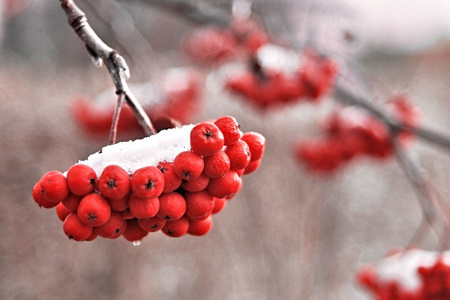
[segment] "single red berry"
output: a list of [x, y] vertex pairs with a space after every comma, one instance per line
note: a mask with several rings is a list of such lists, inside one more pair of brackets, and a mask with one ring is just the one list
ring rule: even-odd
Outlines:
[[129, 220], [135, 218], [134, 214], [128, 209], [125, 210], [121, 212], [120, 212], [122, 219], [127, 220]]
[[76, 164], [69, 168], [66, 175], [67, 184], [70, 191], [72, 194], [80, 196], [84, 196], [92, 192], [95, 188], [97, 184], [97, 177], [95, 171], [89, 166], [82, 164]]
[[137, 194], [132, 194], [129, 199], [129, 204], [128, 202], [130, 212], [137, 218], [149, 218], [153, 217], [158, 213], [160, 206], [160, 202], [158, 198], [157, 197], [151, 198], [140, 198], [135, 195]]
[[92, 230], [92, 232], [90, 236], [83, 241], [92, 241], [96, 239], [98, 237], [98, 233], [94, 230]]
[[137, 220], [140, 227], [149, 232], [155, 232], [159, 231], [165, 224], [167, 222], [163, 219], [157, 217], [153, 217], [151, 218], [139, 219]]
[[200, 176], [195, 179], [188, 181], [184, 181], [182, 185], [183, 189], [189, 192], [198, 192], [204, 190], [207, 186], [209, 182], [209, 177], [203, 174], [200, 175]]
[[222, 177], [214, 179], [211, 179], [207, 188], [208, 193], [213, 196], [219, 198], [223, 198], [230, 195], [235, 194], [239, 189], [242, 180], [236, 172], [237, 171], [230, 170]]
[[136, 241], [138, 241], [142, 239], [149, 234], [148, 233], [148, 232], [141, 228], [138, 223], [137, 219], [126, 220], [127, 224], [126, 227], [122, 234], [125, 239], [131, 242]]
[[242, 140], [248, 144], [251, 155], [251, 161], [258, 160], [263, 156], [264, 151], [266, 143], [265, 137], [259, 133], [255, 132], [248, 132], [244, 133], [241, 139]]
[[191, 131], [190, 136], [190, 143], [192, 151], [199, 155], [205, 156], [209, 156], [214, 154], [221, 150], [224, 145], [224, 137], [222, 133], [218, 127], [214, 123], [206, 122], [197, 124]]
[[103, 196], [108, 198], [115, 199], [119, 199], [125, 196], [130, 192], [131, 182], [129, 174], [123, 169], [119, 166], [115, 165], [110, 165], [105, 167], [102, 173], [99, 178], [98, 185], [99, 190]]
[[41, 186], [40, 181], [38, 181], [34, 186], [32, 191], [32, 195], [35, 202], [41, 207], [48, 208], [46, 209], [52, 208], [58, 205], [58, 203], [48, 201], [44, 196], [44, 191]]
[[58, 218], [62, 221], [64, 221], [67, 216], [72, 212], [70, 211], [60, 202], [56, 207], [56, 211]]
[[114, 235], [120, 233], [123, 226], [124, 221], [121, 216], [120, 213], [116, 212], [112, 212], [110, 217], [108, 221], [104, 224], [100, 226], [94, 228], [94, 232], [95, 230], [97, 232], [99, 236], [106, 238], [112, 237]]
[[100, 226], [104, 224], [109, 220], [111, 213], [110, 205], [107, 200], [100, 195], [95, 193], [92, 193], [82, 198], [80, 202], [77, 210], [77, 214], [81, 221], [87, 225], [92, 226]]
[[59, 203], [69, 195], [69, 191], [67, 185], [66, 179], [62, 173], [58, 171], [50, 171], [43, 176], [40, 182], [41, 187], [43, 191], [44, 198], [50, 202]]
[[212, 218], [213, 217], [209, 216], [207, 218], [200, 220], [190, 220], [189, 223], [188, 234], [197, 236], [201, 236], [204, 235], [209, 232], [212, 226]]
[[116, 199], [106, 198], [106, 199], [110, 205], [112, 211], [119, 212], [121, 212], [127, 209], [128, 207], [128, 203], [130, 195], [128, 194], [123, 197], [118, 199]]
[[69, 238], [70, 239], [72, 239], [76, 241], [82, 241], [86, 239], [91, 235], [93, 230], [92, 227], [85, 224], [81, 221], [76, 213], [70, 213], [65, 219], [63, 224], [63, 228], [64, 232]]
[[227, 147], [228, 146], [236, 142], [241, 138], [242, 134], [241, 130], [239, 129], [239, 125], [236, 120], [236, 119], [230, 116], [224, 116], [222, 117], [217, 119], [214, 123], [220, 130], [223, 134], [224, 138], [224, 143]]
[[180, 153], [175, 157], [174, 161], [174, 165], [175, 173], [181, 178], [188, 181], [197, 178], [203, 172], [204, 166], [204, 162], [201, 156], [193, 152], [189, 151], [185, 151]]
[[181, 185], [182, 181], [181, 177], [177, 176], [173, 165], [173, 162], [160, 162], [157, 167], [158, 168], [159, 168], [162, 173], [164, 177], [164, 186], [163, 193], [169, 193], [175, 191]]
[[185, 194], [186, 208], [186, 213], [187, 217], [191, 220], [200, 220], [205, 218], [210, 215], [214, 207], [214, 199], [209, 193], [204, 191], [193, 193], [189, 192]]
[[250, 161], [250, 162], [244, 170], [243, 175], [249, 174], [253, 172], [257, 169], [258, 169], [261, 163], [261, 159], [257, 160]]
[[62, 201], [61, 203], [71, 212], [76, 212], [79, 204], [82, 198], [83, 197], [72, 194], [69, 194], [69, 196], [63, 200]]
[[168, 236], [173, 237], [180, 237], [186, 234], [188, 230], [189, 226], [189, 220], [185, 216], [173, 221], [167, 221], [166, 224], [162, 227], [161, 231]]
[[119, 232], [114, 234], [107, 239], [116, 239], [123, 235], [123, 234], [127, 227], [127, 222], [124, 218], [124, 221], [121, 228], [120, 227]]
[[251, 155], [249, 147], [244, 141], [240, 140], [235, 143], [229, 146], [225, 149], [225, 153], [226, 153], [230, 160], [230, 169], [233, 170], [239, 170], [243, 169], [248, 165], [250, 161]]
[[185, 214], [186, 210], [186, 202], [184, 198], [181, 194], [174, 192], [166, 194], [162, 194], [159, 198], [160, 202], [160, 206], [159, 210], [157, 214], [158, 217], [167, 221], [170, 220], [175, 220], [181, 218]]
[[214, 199], [214, 207], [212, 211], [211, 212], [212, 214], [216, 214], [220, 212], [225, 206], [226, 204], [226, 200], [223, 198], [219, 198], [213, 197]]
[[217, 178], [223, 176], [229, 169], [230, 171], [230, 160], [226, 153], [222, 151], [219, 151], [219, 152], [211, 156], [205, 157], [204, 160], [204, 168], [203, 173], [207, 176], [211, 178]]
[[135, 171], [132, 177], [131, 181], [131, 185], [133, 192], [137, 197], [144, 198], [154, 198], [159, 196], [163, 192], [164, 186], [164, 176], [160, 170], [156, 167], [152, 166], [141, 168]]

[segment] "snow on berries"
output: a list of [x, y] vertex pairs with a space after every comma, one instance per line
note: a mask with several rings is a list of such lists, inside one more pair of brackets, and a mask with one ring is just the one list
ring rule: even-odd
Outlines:
[[398, 251], [384, 258], [375, 264], [365, 266], [360, 269], [357, 275], [357, 280], [360, 285], [373, 295], [373, 299], [384, 299], [388, 300], [399, 299], [427, 300], [450, 299], [450, 251], [442, 252], [435, 252], [418, 249], [406, 249], [408, 250]]
[[265, 146], [265, 139], [261, 134], [254, 132], [242, 133], [234, 117], [225, 116], [213, 122], [206, 122], [163, 130], [147, 138], [109, 145], [69, 168], [65, 173], [54, 171], [48, 172], [33, 187], [32, 197], [38, 205], [45, 208], [56, 207], [57, 216], [63, 223], [63, 231], [71, 239], [78, 241], [90, 241], [99, 237], [115, 239], [121, 236], [131, 242], [139, 241], [150, 233], [160, 231], [169, 237], [179, 237], [186, 234], [200, 236], [209, 232], [212, 226], [212, 216], [223, 210], [227, 201], [234, 197], [242, 187], [242, 175], [251, 173], [257, 169], [261, 161]]

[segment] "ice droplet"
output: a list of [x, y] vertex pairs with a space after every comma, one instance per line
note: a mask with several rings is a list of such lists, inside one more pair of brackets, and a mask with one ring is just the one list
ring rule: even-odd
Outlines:
[[141, 240], [137, 240], [139, 241], [134, 241], [132, 242], [133, 246], [139, 246], [141, 244]]

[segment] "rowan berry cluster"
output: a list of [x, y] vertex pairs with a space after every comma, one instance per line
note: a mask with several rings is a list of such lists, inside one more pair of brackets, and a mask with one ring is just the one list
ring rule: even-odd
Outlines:
[[[266, 108], [273, 105], [281, 105], [302, 100], [309, 101], [318, 101], [332, 89], [338, 70], [338, 65], [335, 61], [328, 57], [323, 56], [311, 49], [306, 50], [299, 58], [288, 51], [272, 45], [266, 45], [258, 50], [255, 55], [251, 60], [252, 70], [244, 70], [230, 75], [226, 82], [225, 87], [231, 91], [242, 96], [251, 103], [260, 108]], [[286, 65], [285, 69], [282, 65]]]
[[[120, 143], [106, 147], [83, 162], [74, 165], [64, 174], [57, 171], [47, 172], [33, 188], [33, 199], [42, 207], [49, 208], [56, 207], [57, 216], [63, 221], [63, 230], [68, 237], [77, 241], [91, 241], [98, 236], [114, 239], [122, 236], [129, 241], [139, 241], [151, 232], [161, 231], [170, 237], [179, 237], [188, 234], [200, 236], [206, 234], [212, 226], [212, 215], [222, 210], [227, 200], [232, 199], [242, 186], [242, 175], [251, 173], [259, 167], [265, 147], [265, 139], [261, 134], [254, 132], [242, 133], [235, 119], [226, 115], [212, 122], [206, 122], [162, 131], [148, 138], [155, 146], [176, 154], [164, 154], [166, 158], [155, 165], [141, 164], [139, 155], [147, 155], [151, 150], [141, 141], [140, 145], [133, 142]], [[107, 160], [109, 155], [124, 155], [132, 163], [122, 167]], [[173, 138], [156, 140], [156, 135], [164, 135]], [[173, 135], [175, 130], [184, 130], [181, 134]], [[132, 155], [125, 153], [127, 149], [132, 153], [145, 153]], [[188, 145], [180, 143], [185, 138]]]
[[[314, 140], [301, 140], [296, 144], [295, 152], [298, 159], [308, 167], [311, 171], [328, 172], [333, 171], [346, 164], [353, 159], [360, 156], [368, 156], [380, 159], [388, 158], [393, 155], [392, 138], [392, 134], [386, 126], [378, 119], [370, 115], [361, 109], [353, 107], [347, 107], [339, 111], [335, 111], [325, 123], [324, 134], [322, 138]], [[388, 103], [387, 108], [392, 118], [413, 127], [417, 126], [420, 121], [420, 115], [416, 107], [404, 96], [394, 96]], [[413, 140], [413, 135], [408, 132], [400, 132], [398, 138], [402, 146], [408, 146]]]
[[413, 300], [431, 300], [450, 299], [450, 261], [448, 252], [439, 253], [416, 249], [411, 249], [393, 254], [385, 258], [377, 264], [363, 267], [359, 272], [357, 276], [358, 282], [370, 292], [371, 292], [375, 299], [390, 300], [398, 299]]
[[[199, 74], [189, 69], [176, 68], [166, 71], [159, 82], [149, 82], [133, 86], [133, 90], [136, 90], [144, 110], [153, 120], [157, 121], [158, 116], [166, 116], [184, 123], [188, 122], [193, 116], [199, 101], [201, 80]], [[72, 100], [71, 112], [76, 122], [83, 128], [86, 133], [95, 137], [102, 136], [107, 136], [111, 128], [111, 124], [114, 112], [114, 101], [110, 101], [112, 95], [111, 91], [106, 91], [105, 93], [98, 95], [93, 101], [86, 96], [79, 96]], [[138, 122], [134, 113], [128, 105], [123, 105], [118, 124], [117, 130], [123, 134], [129, 135], [131, 133], [142, 132], [142, 127]]]
[[248, 55], [254, 53], [263, 45], [269, 42], [269, 38], [265, 31], [263, 31], [258, 23], [251, 19], [234, 18], [231, 22], [228, 28], [221, 28], [212, 26], [204, 27], [195, 30], [186, 37], [183, 43], [183, 47], [186, 53], [196, 62], [208, 65], [226, 62], [232, 59], [236, 59], [240, 55]]

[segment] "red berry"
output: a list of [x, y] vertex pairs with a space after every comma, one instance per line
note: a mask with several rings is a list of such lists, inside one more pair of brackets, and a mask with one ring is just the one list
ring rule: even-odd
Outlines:
[[225, 151], [230, 160], [230, 169], [233, 170], [239, 170], [243, 169], [248, 165], [250, 161], [251, 155], [249, 148], [249, 147], [244, 141], [240, 140], [235, 143], [227, 147]]
[[94, 228], [94, 229], [98, 234], [100, 236], [106, 238], [112, 237], [114, 235], [120, 233], [122, 228], [125, 221], [121, 217], [120, 213], [116, 212], [112, 212], [110, 217], [108, 221], [104, 224], [100, 226]]
[[226, 200], [223, 198], [218, 198], [214, 197], [214, 207], [212, 211], [211, 212], [212, 214], [216, 214], [222, 210], [225, 206], [226, 204]]
[[109, 220], [111, 213], [110, 205], [107, 200], [100, 195], [95, 193], [92, 193], [82, 198], [80, 202], [77, 210], [77, 214], [81, 221], [87, 225], [92, 226], [100, 226], [104, 224]]
[[175, 220], [181, 218], [185, 214], [186, 210], [186, 202], [184, 198], [181, 194], [174, 192], [166, 194], [162, 194], [159, 198], [160, 202], [160, 208], [157, 214], [158, 217], [165, 220]]
[[200, 220], [205, 218], [209, 216], [214, 207], [214, 199], [209, 193], [205, 191], [193, 193], [189, 192], [185, 194], [186, 208], [186, 214], [190, 220]]
[[73, 239], [76, 241], [82, 241], [86, 239], [91, 235], [93, 230], [92, 227], [85, 224], [81, 221], [76, 213], [70, 213], [65, 219], [63, 224], [63, 228], [64, 232], [69, 238], [69, 239]]
[[207, 218], [200, 220], [190, 220], [189, 223], [188, 234], [197, 236], [201, 236], [204, 235], [209, 232], [212, 226], [212, 218], [213, 217], [209, 216]]
[[127, 220], [129, 220], [135, 218], [134, 213], [133, 215], [129, 209], [127, 209], [125, 210], [121, 212], [120, 212], [122, 219]]
[[80, 196], [84, 196], [92, 192], [95, 188], [97, 184], [97, 177], [95, 171], [90, 167], [86, 165], [82, 164], [76, 164], [69, 168], [66, 175], [67, 184], [70, 191], [72, 194]]
[[125, 196], [129, 193], [131, 184], [130, 177], [128, 173], [123, 169], [119, 166], [115, 165], [110, 165], [105, 167], [102, 173], [99, 178], [98, 187], [102, 195], [108, 198], [115, 199], [119, 199]]
[[217, 178], [223, 176], [229, 169], [230, 171], [230, 160], [226, 153], [222, 151], [219, 151], [219, 152], [211, 156], [205, 157], [204, 160], [204, 168], [203, 173], [207, 176], [211, 178]]
[[223, 116], [225, 117], [218, 118], [214, 123], [220, 130], [223, 134], [224, 138], [224, 143], [227, 147], [228, 146], [238, 141], [241, 137], [242, 133], [239, 128], [239, 124], [237, 123], [236, 119], [230, 116]]
[[241, 183], [241, 179], [235, 171], [230, 170], [222, 177], [214, 179], [211, 179], [207, 188], [208, 193], [213, 196], [219, 198], [223, 198], [230, 195], [236, 193], [239, 189]]
[[187, 233], [189, 225], [189, 220], [184, 216], [179, 219], [172, 221], [167, 221], [166, 223], [161, 230], [162, 232], [168, 236], [173, 237], [180, 237]]
[[47, 201], [42, 193], [44, 192], [41, 186], [40, 181], [38, 181], [34, 186], [32, 191], [32, 195], [35, 202], [41, 207], [48, 208], [46, 209], [52, 208], [58, 205], [58, 203]]
[[181, 177], [177, 176], [174, 169], [173, 162], [160, 162], [157, 167], [163, 173], [164, 179], [164, 186], [163, 193], [169, 193], [174, 191], [181, 185], [182, 181]]
[[69, 191], [67, 185], [66, 179], [62, 173], [57, 171], [50, 171], [43, 176], [40, 182], [41, 187], [44, 198], [50, 202], [59, 203], [69, 195]]
[[246, 142], [249, 147], [249, 148], [251, 155], [251, 161], [257, 160], [261, 158], [264, 152], [266, 141], [264, 136], [259, 133], [255, 132], [246, 132], [242, 137], [241, 139], [245, 142]]
[[58, 218], [62, 221], [64, 221], [67, 216], [72, 212], [70, 211], [60, 202], [56, 207], [56, 211]]
[[137, 197], [144, 198], [154, 198], [159, 196], [163, 192], [164, 186], [164, 176], [160, 170], [156, 167], [152, 166], [148, 166], [137, 170], [134, 173], [131, 180], [131, 185], [133, 192]]
[[121, 228], [120, 229], [118, 233], [116, 233], [109, 237], [109, 239], [116, 239], [123, 235], [123, 234], [125, 231], [127, 227], [127, 221], [124, 219], [123, 219], [124, 221]]
[[128, 203], [130, 195], [128, 193], [127, 195], [119, 199], [115, 199], [107, 198], [106, 199], [110, 205], [112, 211], [121, 212], [127, 209], [128, 207]]
[[71, 212], [76, 212], [79, 204], [82, 198], [83, 197], [72, 194], [69, 194], [69, 196], [63, 200], [62, 201], [61, 203]]
[[122, 235], [127, 240], [131, 242], [140, 240], [149, 234], [148, 233], [148, 232], [141, 228], [138, 223], [136, 219], [126, 220], [127, 225]]
[[191, 131], [190, 136], [190, 143], [192, 151], [199, 155], [205, 156], [209, 156], [214, 154], [221, 150], [224, 145], [224, 137], [222, 133], [216, 125], [212, 123], [208, 122], [198, 123]]
[[129, 204], [128, 202], [130, 212], [137, 218], [150, 218], [155, 216], [158, 212], [160, 207], [160, 203], [158, 198], [157, 197], [151, 198], [140, 198], [135, 195], [137, 194], [132, 194], [129, 199]]
[[203, 174], [200, 175], [200, 176], [193, 180], [183, 182], [182, 186], [186, 191], [191, 192], [198, 192], [204, 190], [207, 186], [209, 182], [209, 177]]
[[139, 226], [145, 230], [149, 232], [154, 232], [158, 231], [165, 225], [166, 221], [157, 217], [151, 217], [153, 218], [137, 219]]
[[257, 169], [258, 169], [261, 163], [261, 159], [257, 160], [250, 161], [250, 162], [244, 170], [243, 175], [249, 174], [253, 172]]
[[181, 178], [185, 180], [192, 180], [198, 177], [203, 172], [204, 166], [204, 162], [201, 156], [193, 152], [189, 151], [185, 151], [180, 153], [175, 157], [174, 162], [174, 168], [177, 175]]

